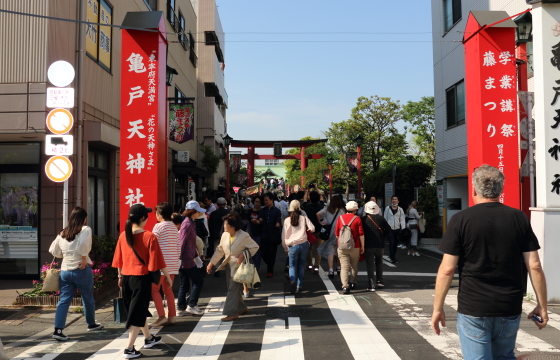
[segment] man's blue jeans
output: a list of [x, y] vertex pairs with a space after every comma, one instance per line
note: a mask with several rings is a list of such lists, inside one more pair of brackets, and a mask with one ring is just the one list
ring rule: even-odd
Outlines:
[[305, 243], [299, 244], [288, 248], [289, 262], [289, 273], [290, 281], [293, 282], [297, 280], [297, 287], [302, 287], [302, 284], [304, 277], [306, 260], [309, 247], [309, 242], [306, 241]]
[[465, 360], [486, 360], [491, 359], [498, 360], [515, 360], [516, 358], [514, 351], [515, 347], [516, 339], [520, 323], [521, 315], [509, 317], [475, 317], [464, 315], [458, 312], [457, 327], [461, 344], [462, 353]]
[[194, 267], [187, 269], [179, 269], [180, 281], [180, 285], [178, 293], [177, 302], [177, 309], [182, 311], [186, 310], [187, 306], [186, 296], [189, 291], [190, 285], [190, 281], [192, 281], [192, 288], [191, 293], [189, 299], [188, 305], [192, 307], [197, 306], [199, 298], [204, 282], [202, 275], [199, 270], [195, 265]]
[[68, 313], [68, 310], [74, 296], [76, 289], [78, 289], [82, 296], [82, 301], [87, 324], [90, 325], [95, 325], [95, 302], [93, 296], [93, 276], [91, 267], [87, 266], [82, 270], [78, 269], [60, 272], [60, 300], [57, 306], [55, 317], [55, 328], [64, 329]]
[[402, 230], [398, 229], [397, 230], [393, 230], [389, 231], [387, 235], [389, 242], [390, 259], [392, 260], [396, 260], [396, 253], [399, 240], [400, 231]]

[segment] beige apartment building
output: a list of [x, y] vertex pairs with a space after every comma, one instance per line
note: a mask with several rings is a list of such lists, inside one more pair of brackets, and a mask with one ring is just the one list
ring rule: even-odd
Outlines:
[[[127, 12], [162, 11], [166, 25], [168, 45], [167, 71], [174, 74], [168, 86], [168, 103], [189, 102], [194, 104], [194, 139], [181, 144], [169, 140], [168, 201], [182, 207], [196, 193], [200, 197], [202, 188], [216, 179], [200, 166], [200, 144], [207, 143], [217, 150], [225, 127], [225, 105], [218, 130], [200, 129], [209, 126], [198, 108], [208, 103], [219, 103], [214, 98], [223, 97], [223, 74], [215, 90], [211, 85], [206, 92], [206, 81], [196, 78], [206, 60], [206, 52], [220, 46], [204, 44], [209, 40], [198, 29], [207, 1], [175, 0], [0, 0], [0, 19], [0, 278], [37, 278], [41, 264], [52, 260], [47, 249], [62, 227], [63, 186], [48, 179], [45, 174], [45, 164], [49, 156], [45, 155], [46, 115], [51, 109], [46, 108], [46, 88], [51, 86], [47, 80], [47, 66], [58, 60], [65, 60], [74, 66], [78, 76], [70, 86], [75, 88], [74, 126], [69, 134], [74, 136], [74, 155], [69, 157], [74, 168], [69, 184], [68, 204], [70, 209], [77, 204], [88, 211], [88, 223], [96, 236], [119, 236], [119, 133], [121, 52], [121, 30], [117, 27], [95, 25], [95, 23], [120, 26]], [[189, 151], [189, 156], [180, 162], [177, 157], [179, 151]], [[80, 36], [80, 14], [86, 20]], [[83, 67], [79, 67], [81, 46], [83, 46]], [[206, 135], [215, 132], [214, 144]], [[215, 10], [212, 22], [219, 18]], [[213, 0], [210, 7], [217, 10]], [[202, 114], [213, 113], [205, 109]], [[201, 101], [207, 95], [213, 97]]]

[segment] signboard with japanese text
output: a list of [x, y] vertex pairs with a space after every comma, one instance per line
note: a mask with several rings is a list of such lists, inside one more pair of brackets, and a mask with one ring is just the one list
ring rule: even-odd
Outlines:
[[[166, 113], [167, 109], [166, 67], [166, 40], [164, 19], [162, 13], [155, 12], [154, 14], [127, 13], [123, 25], [131, 19], [138, 21], [137, 17], [150, 16], [161, 14], [158, 27], [161, 32], [153, 32], [122, 29], [121, 84], [120, 175], [120, 210], [121, 224], [125, 224], [131, 205], [141, 203], [148, 207], [154, 207], [160, 202], [167, 201], [167, 162], [168, 154]], [[156, 222], [155, 216], [150, 216], [146, 230], [150, 230]]]
[[46, 97], [46, 106], [49, 108], [70, 108], [74, 107], [74, 88], [68, 88], [48, 87]]
[[[468, 160], [469, 190], [472, 194], [472, 182], [470, 178], [474, 170], [484, 163], [498, 168], [505, 176], [504, 190], [499, 199], [500, 202], [514, 208], [520, 209], [520, 193], [517, 82], [515, 51], [515, 27], [487, 27], [477, 32], [481, 26], [471, 12], [465, 32], [465, 55], [466, 73], [465, 77], [466, 91]], [[470, 196], [470, 206], [475, 204]], [[507, 12], [503, 17], [500, 13], [498, 17], [507, 18]]]
[[[99, 35], [98, 58], [98, 62], [111, 71], [111, 47], [112, 27], [108, 26], [99, 26]], [[112, 23], [112, 9], [110, 5], [105, 1], [101, 0], [99, 8], [99, 23], [111, 25]]]
[[238, 173], [241, 167], [241, 154], [239, 153], [237, 154], [230, 154], [230, 171], [235, 174]]
[[[92, 58], [98, 59], [98, 33], [99, 29], [98, 25], [90, 24], [88, 23], [86, 26], [86, 51]], [[86, 21], [93, 23], [98, 23], [99, 17], [99, 0], [87, 0]]]
[[194, 139], [194, 104], [169, 104], [169, 140], [181, 144]]
[[326, 169], [322, 171], [322, 179], [324, 183], [329, 184], [330, 184], [330, 170], [328, 169]]
[[358, 168], [358, 160], [357, 153], [355, 152], [351, 152], [347, 154], [347, 163], [351, 172], [357, 172]]

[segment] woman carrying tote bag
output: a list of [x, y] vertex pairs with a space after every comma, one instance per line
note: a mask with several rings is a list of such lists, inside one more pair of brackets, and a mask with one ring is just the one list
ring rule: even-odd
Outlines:
[[72, 211], [68, 222], [68, 226], [61, 231], [51, 245], [49, 251], [54, 257], [63, 258], [61, 266], [59, 285], [60, 283], [60, 300], [57, 306], [55, 317], [55, 330], [52, 338], [62, 341], [68, 340], [68, 337], [62, 332], [65, 326], [68, 310], [75, 292], [77, 288], [82, 295], [82, 301], [88, 327], [88, 331], [93, 331], [103, 329], [102, 325], [95, 322], [95, 302], [93, 296], [93, 274], [90, 266], [92, 262], [88, 255], [91, 250], [92, 242], [92, 232], [90, 227], [86, 226], [87, 220], [87, 213], [82, 207], [75, 207]]
[[114, 255], [112, 266], [118, 269], [118, 285], [122, 289], [124, 302], [128, 315], [126, 327], [129, 331], [128, 345], [122, 356], [129, 359], [143, 355], [133, 347], [139, 333], [141, 329], [145, 337], [144, 348], [150, 348], [162, 342], [161, 336], [151, 335], [148, 328], [147, 319], [151, 314], [148, 309], [151, 295], [153, 275], [149, 273], [157, 271], [157, 278], [159, 282], [159, 270], [164, 273], [167, 283], [163, 283], [163, 287], [172, 287], [173, 282], [166, 267], [164, 259], [157, 237], [151, 232], [144, 230], [149, 214], [153, 210], [141, 204], [135, 204], [130, 209], [124, 232], [119, 236]]

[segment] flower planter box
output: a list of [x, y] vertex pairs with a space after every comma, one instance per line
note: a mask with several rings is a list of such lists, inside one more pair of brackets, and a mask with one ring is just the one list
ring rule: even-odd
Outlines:
[[[56, 306], [60, 300], [60, 296], [55, 295], [53, 296], [45, 296], [27, 297], [19, 296], [16, 298], [16, 302], [18, 305], [31, 306]], [[93, 291], [93, 296], [97, 305], [98, 304], [106, 300], [115, 293], [118, 288], [118, 280], [116, 279], [100, 288]], [[74, 297], [70, 306], [82, 306], [82, 301], [81, 297]]]

